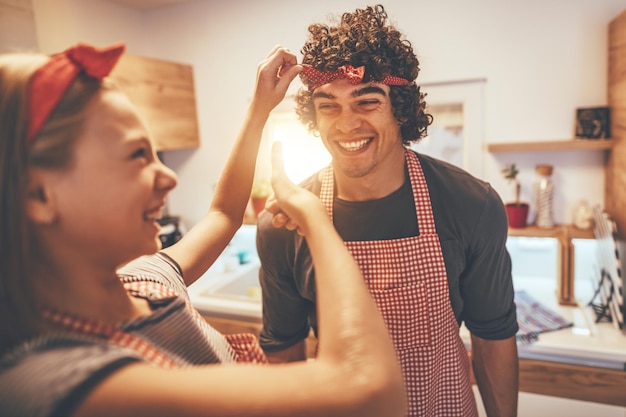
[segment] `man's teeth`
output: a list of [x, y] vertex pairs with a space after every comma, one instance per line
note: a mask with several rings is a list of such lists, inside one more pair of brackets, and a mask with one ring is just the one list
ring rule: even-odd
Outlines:
[[352, 142], [339, 142], [338, 144], [344, 149], [350, 151], [354, 151], [358, 150], [362, 148], [369, 143], [370, 139], [365, 139], [360, 141]]

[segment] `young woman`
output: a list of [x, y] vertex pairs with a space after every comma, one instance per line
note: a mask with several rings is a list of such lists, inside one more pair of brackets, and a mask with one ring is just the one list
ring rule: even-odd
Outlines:
[[100, 49], [82, 43], [52, 57], [25, 54], [0, 56], [0, 318], [0, 415], [79, 415], [328, 416], [402, 416], [406, 408], [402, 376], [383, 321], [369, 295], [358, 267], [337, 235], [317, 197], [291, 183], [284, 174], [278, 148], [273, 152], [275, 197], [266, 206], [275, 217], [275, 224], [307, 237], [317, 271], [319, 320], [324, 322], [317, 360], [286, 365], [244, 364], [265, 361], [256, 341], [243, 335], [224, 337], [208, 325], [191, 306], [185, 289], [212, 264], [241, 225], [250, 190], [261, 132], [271, 110], [282, 100], [290, 82], [302, 69], [292, 53], [276, 46], [258, 67], [256, 88], [243, 126], [229, 157], [206, 216], [176, 244], [160, 251], [158, 222], [168, 192], [177, 184], [176, 175], [159, 161], [147, 131], [128, 99], [106, 77], [125, 48], [121, 45]]

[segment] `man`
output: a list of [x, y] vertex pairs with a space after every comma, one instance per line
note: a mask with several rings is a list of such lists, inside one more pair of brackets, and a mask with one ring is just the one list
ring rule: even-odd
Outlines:
[[[319, 194], [343, 240], [359, 264], [369, 288], [383, 314], [403, 370], [411, 416], [473, 416], [478, 414], [471, 386], [469, 358], [458, 328], [463, 321], [470, 331], [473, 369], [488, 416], [516, 416], [518, 380], [518, 366], [515, 334], [518, 330], [509, 256], [506, 250], [507, 218], [499, 195], [487, 184], [455, 166], [409, 150], [406, 146], [423, 138], [433, 117], [425, 113], [424, 97], [415, 82], [420, 67], [411, 45], [387, 20], [387, 14], [381, 5], [343, 14], [337, 26], [314, 24], [309, 27], [310, 37], [302, 48], [304, 68], [300, 75], [306, 87], [296, 94], [297, 114], [312, 132], [318, 133], [332, 157], [332, 164], [303, 182], [303, 186]], [[305, 360], [305, 340], [311, 328], [316, 329], [314, 271], [306, 243], [299, 234], [271, 226], [277, 220], [265, 212], [258, 221], [257, 245], [262, 264], [260, 276], [263, 294], [263, 326], [260, 342], [271, 362]]]

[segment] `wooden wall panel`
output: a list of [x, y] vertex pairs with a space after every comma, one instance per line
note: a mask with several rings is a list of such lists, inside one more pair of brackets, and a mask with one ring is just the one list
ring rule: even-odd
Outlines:
[[614, 145], [606, 167], [606, 177], [605, 206], [608, 213], [616, 222], [618, 227], [618, 235], [622, 238], [626, 237], [626, 10], [609, 23], [609, 46], [608, 103], [611, 108], [611, 133]]
[[111, 75], [137, 108], [140, 115], [147, 125], [156, 144], [157, 150], [167, 150], [199, 147], [199, 134], [197, 118], [193, 72], [191, 66], [183, 64], [129, 54], [124, 54]]
[[31, 0], [0, 0], [0, 53], [25, 52], [38, 52], [39, 50], [37, 39], [37, 33]]
[[520, 391], [552, 396], [626, 407], [626, 371], [544, 361], [528, 359], [520, 359]]

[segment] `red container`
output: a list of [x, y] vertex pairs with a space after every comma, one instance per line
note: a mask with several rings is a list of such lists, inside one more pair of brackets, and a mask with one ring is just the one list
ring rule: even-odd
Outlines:
[[527, 226], [527, 221], [529, 210], [529, 205], [526, 203], [509, 203], [505, 205], [508, 218], [509, 226], [513, 228], [523, 228]]

